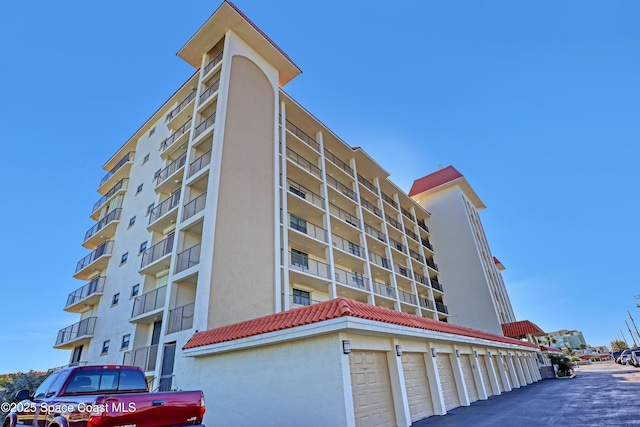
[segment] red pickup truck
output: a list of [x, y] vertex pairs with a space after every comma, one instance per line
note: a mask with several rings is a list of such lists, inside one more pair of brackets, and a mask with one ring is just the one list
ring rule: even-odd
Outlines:
[[167, 392], [149, 393], [144, 373], [138, 368], [126, 366], [81, 366], [61, 369], [48, 376], [31, 397], [27, 389], [19, 392], [16, 397], [20, 402], [12, 405], [11, 411], [4, 420], [3, 427], [13, 427], [26, 425], [44, 427], [175, 427], [179, 426], [202, 427], [202, 421], [205, 410], [203, 391]]

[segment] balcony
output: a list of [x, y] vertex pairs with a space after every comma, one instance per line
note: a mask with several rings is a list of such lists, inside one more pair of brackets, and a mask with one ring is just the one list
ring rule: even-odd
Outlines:
[[360, 258], [363, 258], [365, 253], [363, 248], [357, 244], [342, 237], [332, 233], [333, 246], [338, 248], [345, 252], [346, 252]]
[[347, 173], [349, 176], [354, 177], [354, 172], [353, 170], [348, 164], [341, 160], [328, 150], [325, 148], [324, 150], [325, 158], [335, 165], [340, 169]]
[[183, 221], [185, 221], [204, 209], [206, 205], [206, 199], [207, 193], [203, 193], [195, 198], [184, 205], [183, 212]]
[[322, 170], [317, 166], [297, 153], [291, 149], [287, 147], [286, 152], [287, 158], [298, 166], [316, 177], [321, 179], [322, 175]]
[[166, 296], [167, 287], [166, 285], [148, 292], [135, 298], [130, 322], [134, 323], [138, 322], [145, 323], [151, 323], [161, 319], [162, 317], [162, 308], [164, 307]]
[[288, 120], [286, 120], [286, 129], [306, 144], [315, 150], [316, 152], [320, 153], [320, 145], [317, 141]]
[[396, 297], [396, 289], [390, 285], [379, 282], [374, 280], [372, 283], [373, 292], [377, 295], [393, 299], [397, 298]]
[[417, 234], [408, 228], [405, 228], [405, 233], [415, 241], [420, 243], [420, 239]]
[[417, 222], [418, 226], [424, 230], [424, 231], [429, 232], [429, 228], [426, 225], [424, 220], [418, 220]]
[[57, 337], [54, 347], [58, 349], [72, 349], [79, 344], [90, 340], [93, 336], [95, 327], [96, 317], [91, 317], [84, 319], [59, 331]]
[[364, 228], [366, 233], [382, 242], [386, 244], [387, 240], [386, 234], [374, 227], [367, 224], [365, 224]]
[[415, 218], [413, 214], [408, 210], [402, 207], [400, 209], [402, 214], [411, 220], [415, 222]]
[[[180, 182], [182, 181], [182, 177], [179, 173], [185, 165], [186, 161], [187, 153], [185, 152], [160, 171], [159, 171], [154, 179], [156, 187], [156, 191], [159, 192], [171, 193], [180, 187]], [[174, 180], [169, 179], [175, 177]]]
[[447, 306], [439, 302], [435, 302], [436, 310], [441, 313], [448, 314], [448, 310]]
[[179, 204], [181, 195], [181, 189], [180, 188], [152, 209], [149, 215], [149, 222], [148, 229], [154, 229], [158, 231], [164, 230], [172, 224], [176, 222], [177, 216], [177, 208]]
[[195, 130], [194, 139], [198, 138], [201, 135], [208, 129], [212, 127], [215, 123], [216, 117], [216, 113], [214, 110], [214, 112], [197, 126], [196, 126]]
[[407, 278], [412, 279], [412, 271], [406, 267], [402, 266], [398, 264], [394, 264], [394, 271], [399, 274]]
[[85, 234], [83, 246], [90, 248], [95, 248], [103, 241], [114, 236], [118, 224], [121, 218], [122, 208], [118, 208], [111, 211], [90, 228]]
[[110, 183], [114, 183], [128, 176], [132, 164], [136, 153], [132, 151], [128, 153], [101, 179], [99, 187], [98, 192], [102, 194], [106, 194], [108, 188]]
[[220, 82], [220, 79], [218, 79], [209, 87], [204, 91], [203, 91], [199, 97], [199, 106], [201, 106], [218, 90]]
[[191, 93], [176, 106], [172, 111], [167, 114], [165, 121], [168, 123], [179, 116], [183, 116], [184, 114], [188, 114], [186, 107], [195, 99], [197, 90], [195, 88]]
[[428, 240], [421, 238], [421, 242], [423, 246], [432, 251], [433, 251], [433, 247]]
[[399, 288], [398, 293], [398, 297], [401, 302], [410, 304], [414, 305], [418, 305], [417, 298], [414, 294], [405, 291]]
[[444, 292], [443, 287], [443, 285], [437, 281], [433, 279], [430, 280], [431, 286], [432, 288], [437, 290], [441, 292]]
[[417, 252], [411, 249], [409, 249], [409, 253], [411, 258], [420, 262], [424, 264], [425, 260], [423, 256]]
[[314, 192], [299, 184], [291, 179], [287, 179], [288, 189], [289, 193], [293, 194], [299, 198], [303, 199], [321, 209], [324, 209], [324, 198], [323, 198]]
[[103, 196], [94, 204], [92, 212], [91, 218], [97, 220], [99, 214], [99, 210], [110, 198], [119, 193], [123, 193], [126, 191], [128, 184], [128, 178], [124, 178], [119, 181]]
[[289, 252], [289, 267], [292, 269], [315, 276], [329, 279], [330, 275], [330, 267], [329, 265], [311, 258], [303, 254], [295, 252]]
[[353, 288], [365, 291], [369, 291], [369, 279], [365, 277], [361, 274], [356, 272], [349, 272], [337, 267], [334, 267], [335, 273], [335, 278], [336, 282]]
[[176, 265], [175, 274], [186, 270], [199, 264], [201, 252], [201, 244], [197, 244], [177, 254], [177, 260]]
[[396, 201], [394, 199], [383, 192], [381, 192], [381, 198], [391, 206], [395, 208], [396, 209], [398, 209], [398, 205]]
[[187, 173], [187, 178], [191, 177], [197, 173], [205, 167], [210, 164], [211, 160], [211, 156], [212, 152], [209, 150], [191, 163], [189, 165]]
[[172, 253], [175, 234], [171, 234], [143, 252], [140, 271], [140, 274], [154, 274], [170, 266], [170, 254]]
[[150, 372], [155, 371], [158, 353], [158, 345], [156, 344], [131, 350], [124, 353], [123, 365], [131, 366], [135, 366], [146, 372]]
[[420, 297], [418, 299], [421, 307], [427, 309], [436, 311], [435, 310], [434, 303], [430, 300], [426, 298]]
[[206, 75], [218, 64], [222, 61], [223, 56], [223, 52], [221, 52], [215, 56], [204, 68], [203, 74]]
[[369, 261], [376, 265], [387, 269], [390, 270], [392, 269], [392, 262], [388, 259], [377, 254], [373, 252], [369, 252]]
[[314, 238], [323, 242], [328, 242], [328, 236], [327, 231], [323, 228], [304, 219], [294, 214], [288, 213], [289, 224], [289, 228], [298, 232]]
[[192, 119], [190, 119], [174, 132], [161, 143], [160, 148], [162, 154], [172, 152], [171, 148], [178, 145], [179, 142], [187, 141], [188, 137], [188, 132], [190, 131]]
[[437, 271], [438, 271], [438, 268], [436, 263], [431, 259], [428, 258], [425, 260], [427, 265], [433, 269]]
[[166, 334], [170, 334], [172, 333], [190, 329], [193, 327], [194, 313], [195, 303], [190, 303], [176, 308], [169, 311], [169, 314]]
[[324, 301], [322, 301], [314, 300], [310, 298], [298, 295], [290, 295], [290, 305], [293, 306], [307, 306], [320, 303]]
[[379, 191], [377, 187], [372, 183], [363, 177], [359, 174], [357, 176], [358, 182], [368, 189], [374, 194], [377, 196]]
[[69, 294], [64, 311], [71, 312], [80, 313], [86, 310], [89, 306], [97, 304], [103, 293], [104, 284], [106, 277], [102, 276], [98, 276], [77, 290]]
[[96, 274], [96, 271], [100, 271], [105, 269], [112, 254], [113, 245], [113, 241], [106, 241], [93, 251], [78, 262], [75, 271], [74, 277], [81, 280], [88, 280]]
[[360, 220], [355, 216], [345, 211], [333, 203], [329, 203], [329, 212], [334, 216], [349, 224], [358, 229], [360, 229]]
[[390, 237], [389, 239], [389, 243], [391, 247], [402, 253], [407, 254], [407, 248], [401, 243], [394, 239]]
[[401, 224], [395, 219], [387, 214], [385, 214], [385, 217], [388, 223], [395, 227], [397, 229], [401, 231], [403, 231], [403, 228]]
[[327, 183], [336, 190], [354, 201], [357, 201], [356, 193], [350, 188], [334, 178], [330, 176], [326, 176]]
[[361, 197], [360, 196], [360, 201], [363, 206], [368, 210], [373, 213], [380, 218], [384, 217], [383, 216], [382, 211], [376, 206], [372, 203], [365, 199]]
[[414, 277], [416, 281], [416, 282], [420, 283], [425, 286], [429, 286], [429, 283], [428, 278], [418, 273], [414, 272]]

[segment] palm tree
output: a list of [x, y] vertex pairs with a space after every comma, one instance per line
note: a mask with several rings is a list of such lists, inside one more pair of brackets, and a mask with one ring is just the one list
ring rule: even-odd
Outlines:
[[576, 354], [576, 350], [572, 348], [569, 344], [565, 344], [563, 350], [563, 352], [566, 356], [571, 357], [575, 355]]

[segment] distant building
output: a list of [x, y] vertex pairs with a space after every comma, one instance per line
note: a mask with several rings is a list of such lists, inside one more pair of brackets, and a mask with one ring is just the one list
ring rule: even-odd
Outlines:
[[573, 330], [560, 330], [558, 331], [550, 332], [546, 335], [551, 338], [550, 346], [556, 348], [561, 349], [568, 345], [574, 349], [580, 349], [581, 344], [582, 345], [586, 346], [587, 344], [581, 331]]

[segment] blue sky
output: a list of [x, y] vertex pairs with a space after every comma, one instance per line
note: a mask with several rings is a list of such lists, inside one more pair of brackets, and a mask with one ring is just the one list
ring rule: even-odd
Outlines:
[[[637, 172], [640, 101], [640, 3], [629, 1], [371, 1], [347, 2], [334, 0], [318, 2], [236, 0], [236, 4], [297, 63], [304, 72], [284, 89], [352, 146], [361, 146], [390, 172], [392, 180], [408, 192], [413, 180], [450, 164], [463, 173], [488, 207], [481, 215], [493, 253], [507, 266], [504, 276], [517, 317], [532, 320], [545, 330], [580, 329], [592, 345], [608, 344], [624, 326], [627, 310], [640, 319], [633, 296], [640, 293], [638, 282]], [[88, 253], [80, 244], [85, 231], [93, 224], [89, 217], [104, 163], [194, 71], [174, 54], [220, 4], [216, 1], [164, 2], [114, 0], [110, 2], [9, 2], [0, 6], [0, 121], [4, 142], [0, 177], [6, 184], [0, 217], [5, 226], [0, 254], [0, 288], [4, 323], [0, 335], [0, 373], [65, 365], [70, 353], [51, 349], [58, 330], [77, 321], [78, 316], [62, 311], [68, 293], [83, 285], [72, 277], [76, 262]]]

